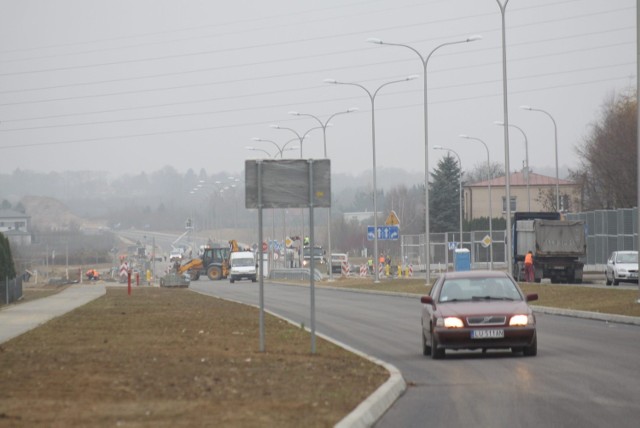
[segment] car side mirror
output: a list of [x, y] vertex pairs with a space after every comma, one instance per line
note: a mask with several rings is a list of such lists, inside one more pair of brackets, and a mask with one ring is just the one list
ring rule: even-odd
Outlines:
[[526, 297], [526, 301], [528, 302], [530, 301], [534, 301], [538, 300], [539, 297], [537, 293], [536, 295], [535, 293], [533, 294], [527, 294]]
[[431, 296], [422, 296], [421, 299], [421, 303], [425, 304], [429, 304], [435, 307], [433, 299]]

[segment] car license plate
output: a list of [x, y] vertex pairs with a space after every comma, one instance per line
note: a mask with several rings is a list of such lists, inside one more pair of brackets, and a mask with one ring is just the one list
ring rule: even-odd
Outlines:
[[480, 330], [471, 330], [471, 339], [487, 339], [504, 338], [504, 329], [484, 329]]

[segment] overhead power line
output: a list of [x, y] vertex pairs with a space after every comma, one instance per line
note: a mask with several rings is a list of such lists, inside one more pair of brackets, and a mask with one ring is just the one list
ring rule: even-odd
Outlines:
[[[180, 134], [232, 128], [240, 128], [249, 126], [264, 125], [272, 123], [272, 119], [267, 121], [251, 122], [219, 125], [204, 127], [142, 133], [103, 137], [88, 138], [19, 144], [0, 145], [0, 150], [35, 147], [64, 145], [82, 143], [92, 143], [102, 141], [109, 141], [156, 136]], [[511, 95], [527, 93], [534, 93], [547, 90], [581, 86], [597, 83], [612, 81], [628, 80], [630, 76], [626, 75], [610, 78], [593, 80], [586, 82], [579, 82], [554, 86], [540, 87], [517, 91], [510, 91]], [[492, 92], [491, 94], [457, 98], [435, 102], [432, 104], [443, 104], [452, 103], [477, 99], [495, 98], [501, 95]], [[380, 108], [381, 111], [394, 109], [415, 108], [422, 107], [423, 103], [417, 103], [401, 106]], [[297, 120], [292, 118], [280, 120], [280, 122], [287, 122]]]

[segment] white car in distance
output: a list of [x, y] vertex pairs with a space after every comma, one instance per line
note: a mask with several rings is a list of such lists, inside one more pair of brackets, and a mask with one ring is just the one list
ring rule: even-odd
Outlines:
[[610, 285], [612, 284], [616, 286], [621, 282], [638, 282], [638, 251], [613, 251], [607, 262], [605, 273], [606, 281], [606, 285]]

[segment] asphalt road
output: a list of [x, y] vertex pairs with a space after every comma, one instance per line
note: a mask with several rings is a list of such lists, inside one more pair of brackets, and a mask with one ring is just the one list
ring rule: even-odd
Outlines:
[[[538, 357], [513, 356], [507, 352], [448, 352], [445, 360], [435, 361], [421, 355], [420, 330], [420, 304], [418, 299], [316, 288], [316, 327], [318, 331], [396, 366], [402, 373], [409, 386], [406, 392], [380, 420], [376, 427], [600, 427], [604, 426], [637, 427], [640, 422], [640, 327], [558, 316], [538, 314]], [[265, 305], [268, 309], [309, 327], [309, 288], [289, 285], [265, 284]], [[240, 282], [232, 285], [227, 281], [200, 280], [191, 282], [191, 288], [217, 296], [258, 305], [259, 284]]]

